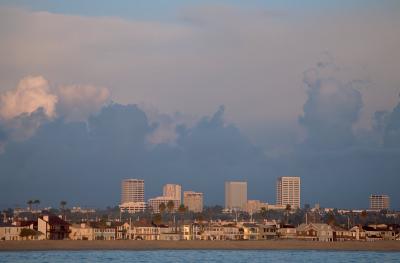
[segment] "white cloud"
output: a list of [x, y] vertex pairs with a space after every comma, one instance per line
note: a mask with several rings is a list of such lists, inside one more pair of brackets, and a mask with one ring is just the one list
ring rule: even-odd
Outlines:
[[2, 40], [0, 51], [0, 89], [14, 83], [19, 76], [33, 73], [46, 75], [52, 83], [91, 83], [95, 86], [106, 86], [112, 91], [114, 100], [121, 103], [144, 103], [155, 105], [163, 112], [183, 111], [193, 115], [208, 115], [220, 104], [227, 106], [227, 119], [234, 121], [242, 130], [259, 128], [260, 123], [286, 122], [295, 123], [306, 99], [306, 90], [302, 85], [302, 73], [316, 61], [321, 53], [329, 51], [338, 65], [349, 67], [345, 71], [352, 75], [351, 79], [362, 79], [366, 76], [374, 81], [372, 86], [362, 90], [364, 103], [361, 119], [367, 126], [374, 110], [390, 109], [397, 103], [396, 96], [400, 79], [399, 53], [400, 37], [396, 30], [400, 25], [400, 17], [382, 13], [355, 12], [322, 14], [264, 11], [221, 6], [216, 8], [212, 6], [184, 10], [177, 22], [134, 21], [111, 17], [86, 17], [9, 9], [0, 10], [0, 33]]
[[65, 116], [67, 120], [72, 121], [81, 121], [85, 120], [92, 114], [97, 112], [109, 101], [110, 97], [110, 93], [108, 89], [103, 87], [98, 87], [90, 85], [69, 85], [59, 87], [57, 91], [59, 98], [59, 102], [57, 106], [57, 110], [61, 115]]
[[29, 76], [24, 78], [18, 83], [17, 87], [13, 89], [0, 94], [0, 117], [7, 120], [18, 116], [22, 114], [30, 114], [42, 107], [47, 117], [51, 118], [55, 116], [55, 105], [57, 102], [57, 97], [50, 93], [48, 81], [41, 76]]

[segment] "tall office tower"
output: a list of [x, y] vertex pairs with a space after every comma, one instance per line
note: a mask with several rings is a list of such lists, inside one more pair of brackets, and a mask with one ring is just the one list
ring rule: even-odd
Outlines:
[[196, 192], [190, 191], [184, 191], [183, 197], [184, 202], [184, 206], [188, 208], [189, 211], [194, 212], [202, 212], [203, 210], [203, 193]]
[[276, 190], [276, 204], [285, 206], [289, 204], [291, 208], [295, 209], [300, 208], [300, 194], [301, 190], [300, 185], [300, 177], [279, 177], [277, 181]]
[[378, 210], [389, 209], [390, 205], [390, 199], [388, 195], [382, 194], [371, 194], [369, 198], [370, 202], [370, 209], [374, 210]]
[[181, 186], [177, 184], [165, 184], [163, 188], [163, 196], [166, 197], [170, 197], [170, 198], [175, 200], [179, 200], [179, 204], [181, 204]]
[[123, 179], [121, 185], [121, 204], [127, 203], [130, 202], [144, 202], [144, 180], [138, 179]]
[[236, 209], [242, 211], [246, 210], [247, 198], [247, 182], [239, 181], [229, 181], [225, 182], [225, 208], [228, 209]]

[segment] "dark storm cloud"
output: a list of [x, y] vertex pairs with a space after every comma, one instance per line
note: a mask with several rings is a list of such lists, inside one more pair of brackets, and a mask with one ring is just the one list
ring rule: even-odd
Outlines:
[[121, 178], [144, 178], [146, 183], [146, 198], [161, 194], [161, 186], [166, 183], [181, 183], [184, 188], [205, 192], [206, 204], [223, 204], [223, 184], [225, 180], [247, 180], [249, 185], [249, 198], [257, 198], [273, 203], [275, 199], [274, 187], [276, 178], [283, 175], [301, 175], [303, 188], [302, 199], [304, 203], [321, 202], [322, 205], [337, 206], [366, 207], [368, 194], [383, 191], [397, 198], [396, 184], [386, 182], [396, 182], [400, 168], [400, 150], [397, 146], [391, 149], [375, 147], [369, 148], [362, 147], [354, 143], [352, 147], [340, 148], [328, 148], [294, 147], [293, 151], [277, 156], [266, 158], [261, 149], [250, 143], [237, 127], [224, 121], [224, 107], [220, 107], [212, 116], [201, 118], [192, 128], [182, 124], [176, 127], [177, 140], [174, 145], [166, 143], [148, 147], [147, 136], [153, 132], [156, 126], [150, 125], [146, 114], [135, 105], [112, 104], [105, 107], [97, 114], [89, 118], [87, 122], [73, 122], [60, 118], [43, 123], [33, 136], [23, 141], [14, 141], [8, 144], [5, 152], [0, 155], [0, 172], [2, 176], [0, 195], [2, 206], [24, 205], [26, 199], [39, 198], [45, 204], [57, 204], [59, 200], [66, 199], [71, 204], [98, 206], [114, 205], [119, 202]]
[[333, 149], [353, 146], [355, 139], [352, 129], [354, 124], [358, 119], [363, 104], [360, 92], [352, 86], [352, 82], [344, 82], [335, 75], [339, 69], [331, 62], [319, 62], [316, 68], [305, 72], [304, 77], [304, 82], [308, 87], [307, 93], [308, 97], [303, 107], [304, 114], [299, 119], [300, 123], [306, 130], [308, 134], [306, 142], [309, 146], [318, 149]]
[[390, 114], [385, 114], [384, 118], [385, 124], [383, 142], [384, 146], [388, 148], [399, 148], [400, 146], [400, 102], [393, 110]]
[[[224, 110], [222, 106], [212, 117], [204, 117], [192, 128], [182, 126], [178, 127], [179, 138], [174, 146], [167, 144], [159, 144], [153, 147], [147, 147], [146, 136], [152, 132], [154, 127], [150, 126], [146, 114], [134, 105], [112, 104], [102, 109], [97, 115], [90, 117], [87, 123], [79, 122], [67, 122], [61, 118], [42, 125], [32, 137], [22, 142], [9, 144], [6, 152], [0, 156], [0, 168], [8, 187], [1, 189], [2, 198], [20, 202], [33, 196], [37, 196], [54, 204], [60, 199], [68, 199], [73, 202], [82, 202], [94, 205], [116, 204], [119, 200], [120, 180], [124, 178], [144, 178], [148, 197], [160, 194], [162, 184], [169, 182], [182, 183], [184, 187], [208, 193], [206, 199], [212, 203], [221, 203], [221, 186], [226, 179], [246, 179], [251, 182], [263, 180], [264, 168], [264, 160], [263, 153], [249, 142], [234, 125], [226, 125], [223, 119]], [[20, 187], [26, 190], [22, 193], [14, 191]]]

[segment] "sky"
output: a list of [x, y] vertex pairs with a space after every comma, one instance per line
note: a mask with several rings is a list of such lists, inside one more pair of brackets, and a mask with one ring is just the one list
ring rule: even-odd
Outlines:
[[143, 178], [146, 183], [146, 199], [160, 194], [163, 183], [181, 183], [184, 189], [204, 192], [206, 204], [223, 204], [223, 186], [225, 180], [248, 180], [249, 199], [258, 199], [271, 203], [275, 203], [275, 182], [278, 176], [295, 175], [302, 177], [302, 203], [319, 203], [324, 207], [367, 208], [369, 194], [381, 193], [390, 194], [393, 208], [400, 209], [398, 188], [400, 167], [400, 74], [400, 32], [399, 1], [170, 1], [0, 1], [0, 180], [0, 207], [24, 206], [28, 199], [40, 199], [43, 204], [56, 206], [64, 198], [72, 205], [101, 207], [117, 205], [120, 197], [120, 180], [126, 178]]

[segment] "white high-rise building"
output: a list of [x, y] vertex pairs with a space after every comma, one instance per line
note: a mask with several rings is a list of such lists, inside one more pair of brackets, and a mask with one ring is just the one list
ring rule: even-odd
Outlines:
[[194, 212], [202, 212], [203, 210], [203, 193], [196, 192], [192, 191], [184, 191], [183, 197], [184, 202], [184, 206], [188, 208], [189, 211]]
[[146, 207], [146, 203], [144, 201], [144, 180], [140, 179], [123, 179], [121, 185], [121, 201], [120, 208], [121, 212], [126, 212], [133, 213], [145, 211]]
[[225, 183], [225, 208], [230, 210], [234, 210], [236, 209], [242, 211], [246, 210], [247, 198], [247, 182], [241, 181], [228, 181], [226, 182]]
[[172, 199], [180, 201], [179, 202], [180, 205], [181, 203], [181, 186], [177, 184], [165, 184], [163, 188], [163, 195], [164, 197], [168, 197]]
[[300, 177], [279, 177], [277, 181], [276, 190], [276, 204], [278, 205], [285, 206], [289, 204], [293, 210], [294, 209], [300, 208], [300, 194], [301, 190]]
[[369, 199], [370, 201], [370, 209], [373, 210], [378, 210], [389, 209], [390, 205], [390, 199], [388, 195], [382, 194], [372, 194]]
[[123, 179], [121, 185], [121, 204], [131, 202], [144, 202], [144, 180], [138, 179]]

